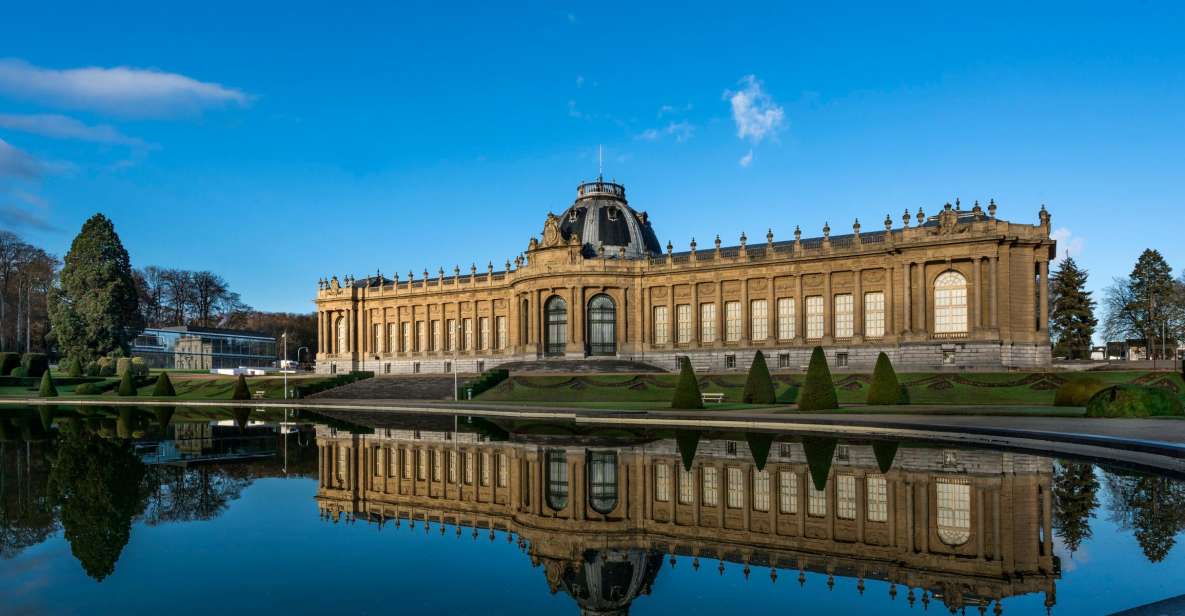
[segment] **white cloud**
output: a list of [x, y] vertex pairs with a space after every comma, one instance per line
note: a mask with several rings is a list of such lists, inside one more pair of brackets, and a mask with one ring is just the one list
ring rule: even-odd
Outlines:
[[753, 75], [747, 75], [739, 81], [745, 87], [738, 91], [725, 91], [724, 98], [729, 101], [737, 130], [737, 137], [742, 140], [747, 139], [752, 143], [757, 144], [767, 138], [775, 138], [777, 132], [783, 129], [785, 124], [785, 116], [784, 109], [775, 103], [771, 97], [763, 90], [762, 83]]
[[744, 156], [742, 156], [738, 162], [741, 167], [748, 167], [751, 163], [753, 159], [754, 154], [751, 148]]
[[670, 122], [666, 127], [660, 128], [650, 128], [637, 135], [636, 139], [647, 141], [656, 141], [666, 136], [673, 136], [677, 143], [682, 143], [690, 139], [694, 134], [695, 126], [686, 121], [679, 122]]
[[34, 179], [41, 176], [45, 170], [45, 165], [40, 160], [0, 139], [0, 178], [6, 177], [24, 179]]
[[56, 139], [68, 139], [110, 144], [136, 146], [145, 146], [142, 140], [122, 134], [118, 129], [108, 125], [87, 125], [73, 118], [55, 114], [20, 115], [0, 114], [0, 127], [36, 134]]
[[84, 109], [124, 116], [164, 116], [196, 112], [206, 108], [248, 104], [252, 98], [240, 90], [226, 87], [216, 83], [199, 81], [183, 75], [156, 70], [127, 67], [87, 67], [61, 70], [38, 67], [17, 59], [0, 59], [0, 94], [67, 108]]
[[577, 109], [577, 104], [575, 100], [569, 100], [567, 104], [568, 108], [568, 116], [575, 118], [581, 118], [586, 117], [584, 113]]
[[683, 106], [662, 105], [657, 114], [657, 118], [662, 118], [664, 115], [682, 113], [690, 111], [693, 107], [693, 106], [690, 102]]
[[1063, 227], [1055, 230], [1049, 235], [1057, 242], [1057, 253], [1053, 262], [1055, 266], [1061, 262], [1067, 255], [1074, 257], [1079, 256], [1083, 251], [1085, 247], [1085, 239], [1075, 235], [1067, 228]]

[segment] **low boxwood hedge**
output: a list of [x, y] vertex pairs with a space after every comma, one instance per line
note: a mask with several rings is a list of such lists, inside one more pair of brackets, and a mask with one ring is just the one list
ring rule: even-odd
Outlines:
[[339, 387], [356, 381], [375, 377], [373, 371], [353, 371], [351, 372], [337, 375], [330, 378], [300, 385], [293, 388], [293, 392], [296, 398], [303, 398], [316, 393]]
[[1065, 381], [1055, 392], [1054, 406], [1086, 406], [1092, 397], [1107, 386], [1100, 380], [1093, 377], [1087, 377]]
[[458, 401], [470, 398], [474, 398], [494, 387], [509, 377], [509, 370], [495, 368], [483, 372], [479, 377], [472, 381], [459, 386], [456, 393]]
[[1087, 417], [1130, 417], [1175, 416], [1185, 415], [1185, 407], [1178, 396], [1172, 392], [1164, 389], [1137, 385], [1123, 384], [1105, 388], [1092, 396], [1087, 405]]

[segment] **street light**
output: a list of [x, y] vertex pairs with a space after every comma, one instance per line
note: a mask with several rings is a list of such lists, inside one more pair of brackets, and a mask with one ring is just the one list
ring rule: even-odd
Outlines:
[[286, 345], [287, 341], [287, 335], [286, 331], [282, 334], [283, 344], [283, 359], [281, 362], [281, 372], [283, 376], [283, 385], [284, 391], [283, 398], [287, 400], [288, 396], [287, 369], [285, 365], [287, 361]]

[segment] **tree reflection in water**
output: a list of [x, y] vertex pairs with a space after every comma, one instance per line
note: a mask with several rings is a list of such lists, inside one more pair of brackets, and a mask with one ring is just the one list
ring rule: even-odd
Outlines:
[[1111, 519], [1123, 529], [1132, 531], [1144, 554], [1153, 563], [1163, 561], [1175, 544], [1176, 534], [1185, 529], [1185, 483], [1159, 476], [1141, 475], [1115, 471], [1106, 474], [1106, 485], [1110, 496]]
[[1052, 485], [1054, 504], [1053, 530], [1071, 554], [1076, 552], [1083, 541], [1091, 538], [1092, 534], [1090, 523], [1094, 512], [1098, 505], [1097, 493], [1099, 486], [1093, 465], [1089, 464], [1059, 461], [1055, 467]]
[[145, 486], [148, 491], [147, 506], [143, 515], [145, 523], [155, 526], [163, 523], [208, 520], [216, 518], [224, 512], [232, 501], [237, 500], [254, 479], [243, 468], [231, 466], [224, 468], [201, 466], [194, 468], [184, 468], [166, 465], [151, 466], [145, 476]]

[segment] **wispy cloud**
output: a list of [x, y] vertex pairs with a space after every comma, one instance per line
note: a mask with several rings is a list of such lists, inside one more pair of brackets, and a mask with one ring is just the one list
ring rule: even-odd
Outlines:
[[572, 24], [576, 24], [578, 20], [577, 19], [576, 15], [570, 12], [566, 15], [568, 23]]
[[695, 126], [686, 121], [679, 122], [671, 122], [666, 126], [662, 128], [650, 128], [637, 135], [636, 139], [647, 141], [657, 141], [667, 136], [673, 136], [676, 142], [681, 143], [691, 139], [694, 134]]
[[677, 114], [691, 111], [693, 107], [692, 103], [688, 103], [684, 106], [662, 105], [657, 113], [657, 117], [661, 119], [665, 115]]
[[578, 109], [577, 104], [575, 100], [569, 100], [567, 104], [568, 108], [568, 116], [575, 118], [584, 118], [585, 114]]
[[184, 75], [156, 70], [122, 66], [112, 67], [87, 67], [68, 69], [54, 69], [35, 66], [18, 59], [0, 59], [0, 94], [59, 107], [90, 110], [121, 116], [166, 116], [195, 113], [208, 108], [249, 104], [251, 96], [240, 90], [215, 83], [200, 81]]
[[1067, 256], [1075, 257], [1081, 254], [1085, 247], [1085, 239], [1079, 236], [1075, 236], [1070, 229], [1064, 227], [1054, 230], [1049, 236], [1057, 242], [1057, 254], [1053, 263], [1055, 265], [1061, 262]]
[[753, 159], [754, 153], [751, 148], [746, 154], [739, 159], [738, 164], [742, 167], [748, 167], [751, 163]]
[[577, 75], [576, 80], [576, 87], [578, 88], [582, 88], [584, 84], [585, 80], [584, 76], [582, 75]]
[[125, 135], [115, 128], [106, 124], [89, 125], [68, 116], [52, 114], [17, 115], [7, 114], [0, 114], [0, 127], [39, 135], [56, 139], [76, 140], [100, 143], [141, 147], [147, 145], [141, 139]]
[[762, 83], [753, 75], [747, 75], [739, 81], [743, 88], [737, 91], [725, 91], [724, 98], [729, 101], [737, 131], [737, 138], [756, 144], [768, 138], [775, 138], [777, 133], [785, 127], [785, 110], [779, 105], [764, 91]]
[[0, 138], [0, 178], [36, 179], [45, 173], [46, 167], [44, 163], [31, 155], [11, 145]]
[[42, 231], [57, 231], [58, 229], [38, 214], [19, 208], [11, 206], [0, 206], [0, 221], [3, 221], [3, 226], [13, 230], [28, 229]]

